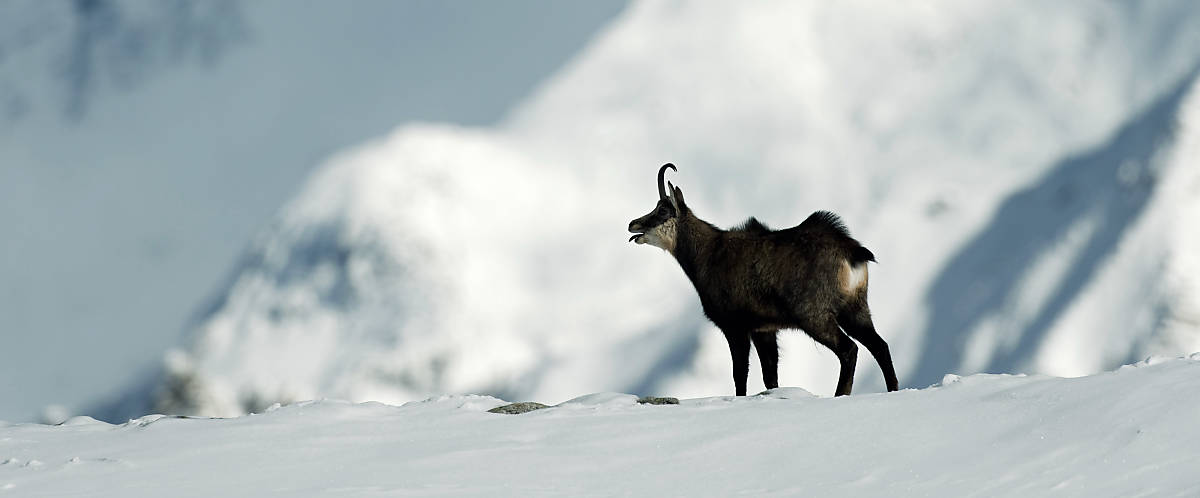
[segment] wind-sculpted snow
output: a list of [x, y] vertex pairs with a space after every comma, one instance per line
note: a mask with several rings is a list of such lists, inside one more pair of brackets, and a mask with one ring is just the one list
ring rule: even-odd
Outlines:
[[[837, 212], [880, 262], [871, 268], [871, 299], [877, 327], [891, 347], [902, 386], [924, 387], [950, 373], [998, 372], [1082, 375], [1155, 353], [1179, 354], [1198, 350], [1196, 262], [1200, 239], [1182, 229], [1197, 212], [1196, 144], [1200, 131], [1196, 70], [1200, 65], [1200, 9], [1192, 2], [943, 4], [921, 8], [905, 4], [764, 2], [750, 4], [636, 3], [592, 45], [500, 126], [480, 130], [417, 123], [329, 160], [254, 244], [216, 301], [191, 327], [190, 346], [171, 354], [156, 400], [159, 411], [229, 416], [275, 403], [321, 397], [398, 402], [441, 393], [480, 392], [507, 398], [561, 401], [582, 390], [698, 396], [729, 393], [727, 346], [703, 318], [687, 280], [662, 252], [626, 244], [625, 226], [655, 202], [654, 170], [667, 160], [681, 166], [673, 178], [700, 217], [726, 227], [753, 215], [773, 226], [791, 226], [819, 208]], [[784, 338], [780, 381], [822, 394], [832, 392], [837, 370], [833, 357], [796, 333]], [[857, 393], [883, 387], [874, 369], [862, 367]]]
[[686, 399], [677, 405], [642, 405], [631, 395], [601, 392], [516, 416], [486, 412], [506, 402], [493, 397], [469, 395], [442, 396], [398, 405], [320, 401], [271, 406], [261, 413], [229, 419], [149, 416], [114, 425], [81, 416], [56, 427], [30, 424], [0, 426], [0, 491], [20, 496], [313, 496], [334, 494], [428, 496], [930, 496], [1195, 496], [1200, 490], [1194, 469], [1200, 468], [1200, 397], [1200, 354], [1187, 358], [1150, 360], [1097, 375], [1072, 379], [1017, 375], [946, 376], [942, 384], [927, 389], [831, 398], [814, 396], [799, 388], [783, 388], [755, 396]]

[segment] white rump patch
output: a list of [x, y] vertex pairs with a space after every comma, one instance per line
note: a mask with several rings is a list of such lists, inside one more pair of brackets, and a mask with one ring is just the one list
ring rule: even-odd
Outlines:
[[839, 278], [843, 289], [847, 294], [851, 294], [857, 291], [866, 285], [868, 275], [866, 262], [862, 262], [857, 265], [852, 265], [847, 261], [843, 261], [841, 270], [839, 273]]

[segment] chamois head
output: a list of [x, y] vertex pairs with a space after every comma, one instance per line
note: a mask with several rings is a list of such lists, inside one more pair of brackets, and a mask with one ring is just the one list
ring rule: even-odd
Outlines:
[[[658, 185], [659, 199], [655, 208], [649, 213], [630, 222], [629, 231], [635, 234], [628, 240], [641, 244], [649, 244], [673, 252], [675, 247], [677, 223], [680, 215], [687, 210], [683, 197], [682, 191], [668, 182], [665, 188], [664, 183], [664, 176], [667, 169], [678, 171], [672, 163], [666, 163], [658, 171]], [[668, 186], [671, 193], [667, 194]]]

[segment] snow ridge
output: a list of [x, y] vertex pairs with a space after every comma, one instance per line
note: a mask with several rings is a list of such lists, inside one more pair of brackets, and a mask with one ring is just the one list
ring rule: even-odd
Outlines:
[[486, 413], [506, 402], [493, 397], [469, 395], [440, 396], [401, 405], [316, 401], [271, 407], [262, 413], [230, 419], [145, 417], [114, 425], [80, 417], [58, 426], [0, 424], [0, 489], [28, 496], [92, 495], [99, 489], [123, 496], [172, 496], [378, 494], [484, 496], [644, 495], [729, 496], [736, 494], [850, 496], [1193, 496], [1200, 491], [1194, 471], [1200, 464], [1199, 398], [1188, 393], [1200, 392], [1200, 354], [1184, 358], [1156, 358], [1097, 375], [1071, 379], [1018, 375], [948, 376], [944, 383], [927, 389], [834, 398], [815, 397], [801, 389], [779, 389], [759, 396], [686, 399], [678, 405], [639, 405], [633, 395], [598, 393], [518, 416]]

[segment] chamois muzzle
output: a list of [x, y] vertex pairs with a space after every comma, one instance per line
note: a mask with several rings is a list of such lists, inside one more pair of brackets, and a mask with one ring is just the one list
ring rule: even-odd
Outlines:
[[636, 239], [643, 236], [647, 230], [642, 223], [646, 217], [641, 217], [630, 222], [628, 231], [634, 234], [629, 239], [630, 242], [640, 242]]

